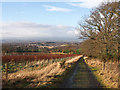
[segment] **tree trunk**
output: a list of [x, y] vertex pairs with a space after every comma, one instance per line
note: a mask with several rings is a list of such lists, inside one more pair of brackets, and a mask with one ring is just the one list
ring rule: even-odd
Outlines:
[[119, 73], [118, 78], [118, 88], [120, 88], [120, 63], [118, 61], [118, 75]]
[[119, 41], [118, 48], [118, 88], [120, 88], [120, 57], [119, 52], [120, 54], [119, 50], [120, 52], [120, 43]]

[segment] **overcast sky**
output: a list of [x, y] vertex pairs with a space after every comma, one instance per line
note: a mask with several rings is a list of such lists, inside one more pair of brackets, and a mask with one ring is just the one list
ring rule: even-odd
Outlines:
[[53, 0], [47, 0], [43, 2], [42, 0], [39, 0], [39, 2], [27, 2], [31, 0], [24, 0], [24, 2], [14, 2], [16, 0], [11, 0], [12, 2], [8, 2], [4, 0], [3, 1], [5, 2], [2, 2], [2, 22], [0, 22], [0, 27], [2, 27], [2, 29], [0, 32], [2, 34], [2, 38], [10, 39], [11, 38], [49, 38], [62, 38], [66, 39], [70, 38], [77, 39], [79, 34], [78, 33], [75, 28], [76, 28], [79, 22], [82, 22], [83, 18], [84, 17], [88, 15], [89, 15], [91, 9], [99, 5], [104, 0], [66, 0], [62, 1], [60, 0], [56, 0], [56, 2], [53, 2]]

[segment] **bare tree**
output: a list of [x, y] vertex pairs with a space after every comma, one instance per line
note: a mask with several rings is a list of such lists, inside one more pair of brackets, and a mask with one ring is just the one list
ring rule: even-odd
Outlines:
[[[101, 49], [99, 53], [99, 56], [100, 54], [102, 61], [103, 59], [104, 65], [102, 66], [105, 66], [105, 62], [106, 62], [108, 58], [107, 57], [108, 53], [109, 55], [111, 51], [111, 46], [109, 45], [113, 45], [113, 47], [118, 45], [117, 39], [118, 37], [117, 33], [118, 29], [118, 23], [116, 22], [118, 19], [118, 2], [111, 2], [113, 3], [107, 2], [109, 3], [102, 3], [99, 7], [92, 10], [89, 18], [87, 20], [86, 18], [84, 23], [80, 23], [79, 25], [80, 27], [78, 28], [80, 31], [82, 35], [82, 37], [86, 37], [94, 41], [94, 44], [98, 42], [99, 43], [99, 47], [101, 47]], [[115, 51], [118, 52], [118, 49], [117, 48], [113, 48], [117, 50]], [[91, 49], [93, 49], [92, 47]], [[103, 68], [104, 70], [104, 67]]]
[[[103, 3], [98, 7], [92, 10], [90, 15], [86, 20], [85, 18], [84, 22], [80, 23], [79, 26], [78, 30], [79, 30], [82, 36], [79, 38], [86, 38], [88, 39], [84, 41], [82, 47], [83, 48], [83, 52], [87, 54], [89, 56], [91, 52], [92, 57], [93, 56], [96, 56], [100, 58], [103, 62], [103, 71], [105, 68], [105, 62], [111, 59], [112, 58], [114, 58], [114, 61], [118, 59], [118, 63], [119, 63], [118, 54], [118, 47], [119, 43], [118, 42], [120, 32], [119, 34], [118, 30], [119, 26], [118, 20], [119, 16], [119, 2], [106, 2], [108, 3]], [[120, 89], [120, 81], [118, 78], [118, 86]], [[119, 69], [118, 69], [120, 73], [120, 67], [118, 66]], [[120, 74], [119, 75], [120, 77]]]

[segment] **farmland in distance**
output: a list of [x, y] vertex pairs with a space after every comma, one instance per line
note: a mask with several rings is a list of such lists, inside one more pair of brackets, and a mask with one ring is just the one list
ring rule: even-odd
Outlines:
[[[39, 73], [40, 70], [45, 70], [43, 69], [49, 67], [50, 71], [49, 72], [55, 71], [51, 68], [50, 70], [50, 67], [54, 67], [54, 65], [58, 65], [60, 71], [61, 71], [58, 75], [60, 74], [60, 73], [62, 74], [65, 70], [67, 65], [68, 68], [69, 66], [65, 63], [68, 61], [79, 56], [80, 54], [80, 52], [79, 47], [80, 43], [76, 43], [60, 42], [27, 42], [19, 43], [15, 42], [13, 43], [3, 43], [2, 48], [2, 64], [0, 67], [0, 68], [2, 72], [2, 77], [3, 87], [14, 87], [18, 86], [19, 87], [39, 87], [43, 85], [43, 83], [39, 84], [40, 85], [36, 84], [35, 86], [34, 85], [33, 83], [32, 86], [29, 86], [28, 82], [24, 83], [27, 85], [21, 85], [21, 82], [25, 80], [22, 79], [24, 79], [30, 75], [32, 74], [26, 75], [25, 72], [31, 72], [31, 73], [36, 71], [37, 69]], [[18, 78], [20, 79], [20, 83], [17, 84], [17, 82]], [[45, 76], [51, 73], [47, 73], [43, 75]], [[23, 74], [23, 76], [19, 76], [19, 74]], [[42, 76], [42, 75], [38, 77], [39, 78], [43, 77]], [[57, 75], [55, 72], [54, 75]], [[29, 80], [30, 78], [26, 79]], [[40, 82], [39, 79], [38, 82]], [[45, 71], [47, 72], [47, 70]], [[19, 77], [17, 77], [18, 75]], [[43, 80], [45, 80], [44, 78]], [[78, 58], [77, 59], [78, 61]], [[15, 84], [17, 85], [14, 85]]]

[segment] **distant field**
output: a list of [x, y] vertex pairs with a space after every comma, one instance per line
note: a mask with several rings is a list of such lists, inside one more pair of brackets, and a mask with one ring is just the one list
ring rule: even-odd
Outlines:
[[66, 53], [57, 52], [55, 53], [50, 53], [53, 54], [68, 54]]
[[17, 54], [19, 55], [4, 55], [3, 54], [2, 59], [3, 64], [4, 62], [15, 61], [30, 61], [37, 60], [41, 60], [45, 59], [43, 60], [50, 59], [63, 58], [67, 57], [76, 56], [78, 55], [76, 54], [63, 54], [59, 53], [55, 54], [57, 53], [51, 54], [40, 54], [36, 55], [38, 54], [34, 55], [34, 53], [32, 53], [28, 55], [24, 53], [24, 55], [19, 54], [21, 55]]

